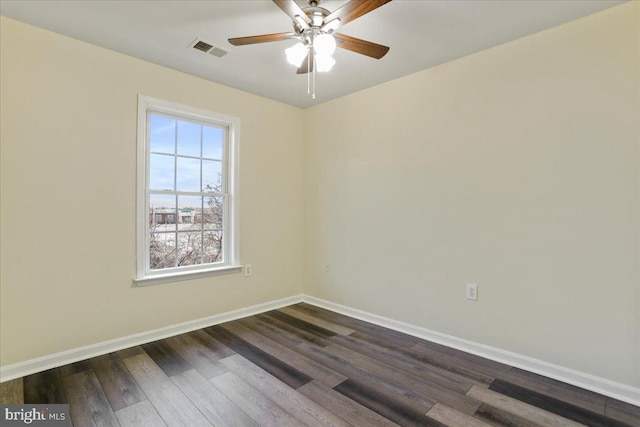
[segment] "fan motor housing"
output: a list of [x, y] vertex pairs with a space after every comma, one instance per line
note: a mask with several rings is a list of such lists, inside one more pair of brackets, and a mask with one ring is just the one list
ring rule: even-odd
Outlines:
[[[311, 19], [310, 25], [312, 29], [316, 29], [321, 27], [323, 23], [324, 18], [330, 14], [331, 12], [324, 8], [318, 6], [312, 5], [302, 9], [305, 14]], [[297, 34], [303, 34], [304, 29], [298, 25], [294, 20], [293, 23], [294, 29]]]

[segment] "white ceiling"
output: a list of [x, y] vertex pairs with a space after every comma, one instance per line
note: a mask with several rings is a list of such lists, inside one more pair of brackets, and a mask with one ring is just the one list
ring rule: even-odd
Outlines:
[[[307, 94], [307, 76], [295, 74], [295, 68], [286, 62], [284, 49], [294, 44], [293, 40], [237, 47], [230, 45], [226, 39], [234, 37], [292, 31], [292, 23], [288, 16], [270, 0], [158, 1], [107, 1], [33, 1], [0, 0], [0, 11], [2, 15], [116, 51], [295, 106], [305, 108], [403, 76], [591, 14], [624, 2], [610, 0], [395, 0], [340, 28], [339, 32], [389, 46], [391, 51], [379, 61], [339, 48], [334, 56], [337, 62], [331, 72], [317, 75], [317, 97], [314, 101]], [[229, 51], [225, 57], [220, 59], [188, 47], [196, 37]], [[331, 11], [343, 5], [346, 1], [326, 0], [319, 5]], [[306, 7], [306, 0], [298, 0], [299, 6]]]

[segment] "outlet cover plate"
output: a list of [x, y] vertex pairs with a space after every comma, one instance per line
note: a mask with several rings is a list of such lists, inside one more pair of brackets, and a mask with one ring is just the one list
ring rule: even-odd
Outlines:
[[477, 301], [478, 299], [478, 286], [475, 284], [467, 284], [466, 287], [466, 298], [469, 300]]

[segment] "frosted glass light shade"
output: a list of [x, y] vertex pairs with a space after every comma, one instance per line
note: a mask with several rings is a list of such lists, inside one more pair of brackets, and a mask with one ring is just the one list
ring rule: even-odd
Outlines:
[[317, 55], [322, 56], [330, 57], [334, 52], [336, 48], [336, 42], [333, 36], [329, 34], [321, 34], [314, 37], [313, 46]]
[[315, 60], [316, 58], [316, 64], [318, 73], [319, 72], [326, 72], [330, 71], [333, 66], [336, 62], [331, 56], [327, 55], [316, 55]]
[[308, 48], [302, 43], [298, 43], [293, 46], [285, 50], [287, 61], [291, 64], [297, 67], [300, 67], [308, 52]]

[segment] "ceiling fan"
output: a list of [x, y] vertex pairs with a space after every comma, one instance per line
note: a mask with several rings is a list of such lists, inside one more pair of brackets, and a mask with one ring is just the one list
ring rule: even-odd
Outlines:
[[377, 59], [381, 58], [389, 51], [389, 47], [363, 40], [339, 33], [335, 33], [336, 29], [378, 8], [392, 0], [351, 0], [333, 12], [318, 6], [319, 0], [308, 0], [308, 6], [302, 8], [293, 0], [273, 0], [293, 21], [294, 32], [290, 32], [231, 38], [227, 40], [233, 45], [237, 46], [294, 39], [299, 39], [299, 43], [290, 48], [286, 49], [287, 59], [290, 63], [298, 67], [297, 74], [303, 74], [315, 71], [321, 72], [330, 70], [336, 61], [331, 57], [336, 47], [342, 48]]

